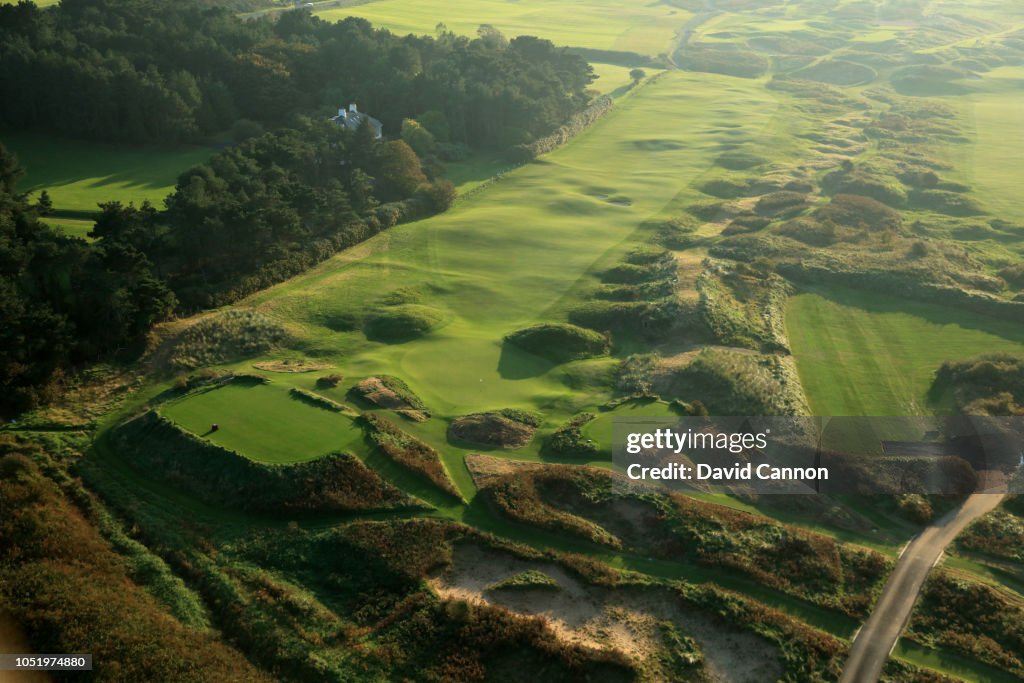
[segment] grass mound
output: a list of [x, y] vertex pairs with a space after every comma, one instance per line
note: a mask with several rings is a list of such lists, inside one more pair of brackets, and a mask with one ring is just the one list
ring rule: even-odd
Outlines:
[[608, 354], [610, 347], [610, 341], [606, 336], [592, 330], [566, 323], [546, 323], [531, 326], [506, 335], [504, 341], [530, 353], [558, 363]]
[[414, 304], [402, 304], [387, 307], [371, 316], [364, 325], [364, 332], [367, 338], [373, 341], [392, 343], [408, 341], [424, 336], [440, 325], [444, 318], [443, 314], [435, 308]]
[[538, 570], [527, 570], [492, 584], [486, 587], [486, 591], [503, 590], [525, 590], [530, 589], [561, 590], [556, 580], [544, 573]]
[[748, 152], [730, 151], [719, 156], [715, 163], [719, 166], [731, 170], [746, 170], [767, 163], [768, 160], [760, 156]]
[[379, 375], [364, 379], [352, 389], [353, 394], [366, 401], [383, 408], [394, 410], [407, 417], [416, 421], [425, 421], [430, 415], [424, 403], [402, 379], [389, 375]]
[[329, 398], [320, 395], [313, 392], [298, 388], [292, 387], [289, 392], [291, 396], [312, 406], [331, 411], [332, 412], [346, 412], [346, 407]]
[[794, 73], [793, 77], [841, 86], [851, 86], [867, 84], [874, 80], [877, 75], [874, 69], [866, 65], [843, 60], [825, 60]]
[[455, 419], [448, 428], [448, 435], [450, 439], [483, 446], [506, 449], [515, 449], [524, 447], [529, 444], [541, 422], [541, 416], [535, 413], [512, 409], [498, 410], [471, 414]]
[[463, 498], [445, 469], [439, 453], [429, 445], [407, 434], [383, 417], [368, 412], [361, 417], [361, 422], [366, 428], [370, 439], [384, 454], [399, 464], [423, 476], [440, 489], [458, 499]]
[[285, 342], [288, 337], [286, 330], [276, 322], [255, 311], [231, 310], [217, 316], [201, 320], [183, 332], [171, 351], [170, 362], [174, 367], [184, 369], [229, 362], [265, 353]]
[[565, 456], [592, 457], [598, 453], [599, 449], [597, 443], [583, 434], [583, 427], [595, 419], [596, 415], [588, 411], [575, 416], [561, 426], [551, 435], [546, 444], [546, 449], [552, 453]]
[[796, 395], [795, 387], [799, 386], [795, 374], [779, 356], [763, 355], [723, 349], [704, 349], [686, 367], [674, 372], [663, 394], [681, 394], [701, 400], [713, 415], [782, 415], [805, 414], [807, 409], [801, 396]]
[[171, 421], [151, 411], [118, 426], [112, 433], [112, 445], [137, 468], [146, 472], [159, 473], [160, 478], [178, 486], [210, 504], [256, 511], [286, 511], [290, 512], [345, 511], [418, 507], [417, 502], [387, 482], [351, 454], [336, 453], [311, 461], [289, 465], [269, 465], [256, 462], [178, 429]]
[[1024, 357], [1003, 353], [993, 353], [959, 361], [948, 361], [942, 364], [936, 372], [929, 394], [935, 400], [944, 395], [952, 395], [955, 404], [962, 413], [973, 415], [1024, 415], [1024, 385]]
[[899, 213], [881, 202], [871, 198], [857, 195], [837, 194], [832, 199], [829, 204], [815, 211], [814, 218], [821, 223], [831, 223], [850, 228], [872, 231], [899, 230], [902, 226], [902, 219]]
[[722, 74], [744, 78], [757, 78], [764, 74], [769, 65], [766, 58], [752, 51], [719, 47], [703, 46], [692, 46], [677, 53], [676, 60], [681, 68], [692, 71]]

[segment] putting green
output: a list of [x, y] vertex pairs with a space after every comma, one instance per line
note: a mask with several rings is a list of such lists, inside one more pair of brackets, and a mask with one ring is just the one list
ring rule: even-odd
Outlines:
[[[336, 451], [348, 451], [361, 444], [363, 433], [349, 416], [314, 406], [291, 396], [286, 388], [270, 385], [235, 383], [184, 398], [161, 408], [161, 413], [188, 431], [259, 462], [278, 464], [306, 461]], [[210, 433], [212, 423], [218, 424], [218, 431]]]
[[1024, 326], [941, 306], [901, 300], [883, 294], [837, 289], [815, 293], [803, 293], [792, 298], [787, 306], [786, 325], [801, 381], [815, 415], [925, 415], [950, 407], [930, 405], [927, 396], [935, 372], [943, 362], [993, 352], [1024, 354]]
[[610, 50], [634, 52], [653, 56], [670, 51], [674, 33], [692, 16], [689, 12], [667, 3], [652, 3], [641, 0], [569, 0], [558, 2], [543, 0], [424, 0], [411, 3], [406, 0], [379, 0], [343, 8], [315, 11], [324, 20], [335, 21], [351, 16], [361, 17], [399, 34], [435, 34], [437, 26], [443, 23], [449, 30], [461, 35], [475, 36], [480, 24], [490, 24], [510, 38], [521, 35], [533, 35], [548, 39], [556, 44]]

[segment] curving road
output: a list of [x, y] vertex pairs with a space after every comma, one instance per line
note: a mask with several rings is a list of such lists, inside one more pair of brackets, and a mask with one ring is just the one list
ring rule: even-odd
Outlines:
[[977, 493], [972, 495], [959, 507], [937, 521], [912, 540], [901, 556], [870, 616], [855, 638], [839, 683], [874, 683], [878, 680], [883, 667], [909, 619], [915, 603], [929, 570], [937, 563], [945, 549], [970, 522], [994, 509], [1002, 500], [1005, 494]]

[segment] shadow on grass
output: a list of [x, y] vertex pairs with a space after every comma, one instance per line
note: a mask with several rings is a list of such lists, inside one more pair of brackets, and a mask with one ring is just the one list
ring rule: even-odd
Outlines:
[[505, 341], [502, 345], [498, 366], [498, 372], [503, 379], [518, 380], [540, 377], [555, 367], [555, 363], [526, 352]]
[[839, 287], [815, 287], [803, 287], [803, 291], [814, 294], [840, 305], [864, 310], [873, 313], [894, 313], [918, 317], [937, 325], [956, 325], [962, 328], [975, 330], [1015, 342], [1024, 343], [1024, 324], [998, 318], [958, 307], [946, 306], [936, 303], [924, 302], [876, 292]]

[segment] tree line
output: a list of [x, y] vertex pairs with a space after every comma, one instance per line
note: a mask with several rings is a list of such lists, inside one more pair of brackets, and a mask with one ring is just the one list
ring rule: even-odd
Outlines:
[[592, 70], [584, 58], [531, 36], [508, 41], [496, 30], [483, 26], [477, 39], [461, 38], [441, 28], [436, 36], [397, 36], [354, 17], [332, 24], [295, 9], [275, 17], [243, 21], [230, 11], [195, 0], [67, 0], [44, 10], [26, 1], [0, 8], [0, 125], [96, 140], [136, 142], [201, 141], [243, 120], [268, 128], [291, 124], [295, 114], [322, 116], [352, 101], [383, 122], [386, 131], [397, 135], [405, 119], [422, 119], [438, 142], [503, 149], [547, 135], [587, 104]]
[[445, 210], [456, 196], [450, 181], [428, 179], [417, 156], [403, 140], [377, 141], [366, 125], [355, 132], [324, 120], [303, 120], [294, 127], [260, 135], [224, 151], [181, 175], [164, 209], [104, 202], [92, 232], [94, 243], [67, 236], [38, 219], [44, 208], [15, 189], [22, 172], [13, 156], [0, 145], [0, 409], [22, 409], [53, 398], [67, 369], [137, 343], [154, 324], [177, 312], [187, 312], [227, 302], [295, 274], [338, 251], [406, 219]]

